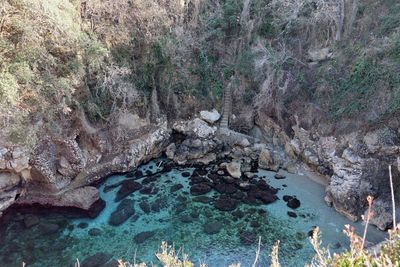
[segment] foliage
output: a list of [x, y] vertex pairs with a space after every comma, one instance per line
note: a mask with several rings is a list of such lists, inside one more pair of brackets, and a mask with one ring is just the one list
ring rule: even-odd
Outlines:
[[393, 4], [388, 4], [389, 13], [381, 18], [380, 19], [380, 33], [383, 35], [387, 34], [400, 27], [400, 3], [397, 3]]
[[337, 89], [336, 89], [332, 108], [331, 110], [335, 117], [340, 117], [343, 115], [351, 115], [357, 112], [364, 110], [367, 106], [369, 100], [374, 94], [378, 90], [377, 85], [379, 81], [383, 76], [382, 71], [376, 63], [370, 59], [360, 58], [354, 65], [352, 71], [349, 76], [342, 80], [340, 82]]
[[18, 102], [19, 98], [19, 86], [17, 82], [17, 79], [11, 74], [7, 72], [3, 72], [5, 73], [0, 73], [0, 103], [3, 105], [14, 105]]
[[239, 26], [239, 22], [241, 10], [243, 5], [243, 1], [241, 0], [224, 0], [223, 3], [223, 27], [224, 29], [227, 33], [227, 35], [231, 35], [237, 28]]
[[247, 49], [243, 51], [243, 52], [240, 56], [237, 64], [237, 68], [240, 74], [241, 74], [250, 78], [251, 78], [254, 73], [254, 56], [253, 52], [249, 49]]

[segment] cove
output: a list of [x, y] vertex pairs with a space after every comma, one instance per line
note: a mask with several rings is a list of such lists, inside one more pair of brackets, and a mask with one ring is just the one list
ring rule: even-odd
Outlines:
[[[267, 266], [272, 245], [280, 239], [280, 249], [279, 256], [282, 266], [301, 266], [310, 261], [313, 255], [313, 250], [308, 238], [308, 232], [316, 226], [320, 227], [324, 246], [329, 245], [331, 252], [338, 252], [348, 247], [347, 237], [341, 232], [345, 224], [352, 224], [360, 235], [365, 227], [360, 223], [353, 223], [324, 204], [324, 187], [305, 176], [283, 173], [287, 177], [283, 179], [274, 178], [275, 172], [258, 170], [254, 183], [264, 180], [270, 186], [277, 189], [277, 200], [269, 204], [252, 205], [238, 201], [234, 208], [226, 207], [225, 203], [217, 210], [215, 202], [221, 198], [221, 193], [214, 189], [205, 194], [193, 195], [194, 177], [206, 178], [218, 168], [215, 164], [200, 168], [188, 166], [184, 167], [173, 166], [170, 170], [160, 173], [167, 159], [161, 158], [140, 166], [135, 173], [111, 176], [98, 186], [102, 197], [106, 203], [106, 207], [95, 219], [83, 218], [75, 218], [66, 214], [32, 214], [15, 210], [10, 211], [0, 233], [0, 266], [21, 266], [23, 261], [29, 266], [71, 266], [78, 259], [90, 266], [117, 266], [112, 259], [122, 259], [128, 261], [159, 265], [154, 255], [163, 241], [173, 244], [178, 251], [186, 253], [195, 264], [204, 263], [211, 267], [224, 266], [234, 263], [240, 262], [242, 266], [251, 266], [254, 260], [259, 236], [261, 236], [261, 252], [259, 266]], [[134, 193], [125, 194], [120, 201], [117, 196], [123, 186], [122, 182], [128, 180], [141, 185]], [[370, 226], [367, 239], [371, 242], [379, 242], [385, 238], [385, 234]], [[229, 185], [231, 181], [225, 181], [224, 194], [239, 194], [240, 190]], [[287, 206], [286, 196], [298, 199], [301, 206], [294, 209]], [[125, 210], [116, 217], [116, 210], [125, 205]]]

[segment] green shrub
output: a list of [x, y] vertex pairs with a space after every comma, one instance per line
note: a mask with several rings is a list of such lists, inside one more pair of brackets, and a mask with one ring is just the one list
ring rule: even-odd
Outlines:
[[20, 83], [24, 84], [29, 83], [32, 79], [34, 75], [34, 74], [29, 65], [27, 62], [15, 62], [17, 63], [12, 63], [9, 67], [9, 72], [15, 76], [15, 77], [19, 84]]
[[388, 5], [389, 12], [390, 13], [385, 16], [383, 16], [380, 20], [380, 32], [383, 36], [391, 32], [395, 29], [400, 27], [400, 4], [398, 3], [396, 4]]
[[238, 25], [239, 25], [239, 21], [238, 21], [240, 17], [243, 4], [243, 0], [225, 0], [223, 6], [223, 18], [224, 16], [223, 24], [224, 29], [226, 30], [228, 34], [237, 29]]
[[240, 56], [237, 64], [237, 68], [239, 72], [239, 73], [245, 76], [250, 78], [253, 76], [254, 72], [254, 56], [253, 52], [249, 49], [246, 49]]
[[379, 80], [383, 77], [382, 72], [378, 65], [370, 59], [360, 58], [353, 66], [353, 68], [349, 76], [339, 82], [339, 84], [334, 94], [333, 103], [331, 109], [334, 117], [338, 118], [344, 115], [352, 115], [365, 109], [368, 105], [368, 103], [378, 88], [377, 87]]
[[0, 73], [0, 103], [3, 105], [14, 105], [18, 102], [19, 98], [19, 86], [17, 82], [17, 79], [13, 75], [8, 72], [2, 72], [4, 73]]

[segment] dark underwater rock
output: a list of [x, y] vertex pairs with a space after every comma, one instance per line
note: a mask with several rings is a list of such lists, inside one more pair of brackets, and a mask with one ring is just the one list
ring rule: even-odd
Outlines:
[[286, 176], [280, 173], [278, 173], [274, 175], [274, 178], [280, 180], [281, 179], [285, 179], [286, 177]]
[[181, 222], [184, 223], [189, 223], [193, 222], [193, 218], [191, 216], [187, 215], [183, 215], [180, 219]]
[[151, 177], [146, 177], [146, 178], [142, 180], [142, 185], [144, 185], [154, 182], [158, 179], [158, 176], [149, 176]]
[[38, 217], [35, 215], [34, 215], [29, 214], [25, 216], [23, 221], [26, 228], [30, 228], [35, 225], [37, 225], [40, 221], [39, 217]]
[[201, 195], [209, 193], [212, 189], [208, 184], [204, 184], [203, 183], [199, 184], [195, 184], [191, 187], [190, 192], [193, 195]]
[[91, 228], [88, 232], [89, 235], [92, 236], [97, 236], [101, 235], [102, 231], [98, 228]]
[[296, 218], [297, 218], [297, 214], [295, 212], [289, 211], [287, 213], [289, 217]]
[[161, 208], [161, 204], [157, 201], [156, 201], [152, 203], [151, 206], [150, 205], [152, 211], [155, 212], [160, 212]]
[[109, 224], [115, 226], [121, 225], [123, 223], [127, 220], [135, 213], [134, 206], [134, 201], [129, 199], [124, 199], [118, 206], [116, 210], [111, 215], [109, 219]]
[[105, 264], [111, 259], [112, 255], [103, 252], [99, 252], [95, 254], [86, 258], [86, 259], [82, 261], [81, 266], [84, 267], [100, 267], [104, 264]]
[[173, 193], [177, 191], [178, 191], [183, 188], [183, 185], [181, 184], [177, 184], [173, 185], [170, 189], [170, 192]]
[[117, 193], [116, 196], [115, 201], [117, 202], [123, 199], [134, 192], [141, 189], [142, 187], [143, 186], [139, 183], [132, 180], [125, 180], [121, 185], [121, 187]]
[[237, 190], [237, 189], [233, 184], [229, 184], [221, 183], [215, 186], [214, 189], [221, 194], [232, 194], [236, 192]]
[[211, 235], [219, 233], [222, 228], [222, 223], [217, 221], [213, 221], [215, 222], [210, 222], [203, 225], [203, 232], [206, 234]]
[[43, 235], [50, 235], [55, 233], [59, 231], [60, 228], [59, 225], [52, 223], [41, 223], [38, 228], [39, 232]]
[[94, 202], [87, 212], [87, 215], [91, 218], [96, 218], [101, 212], [105, 207], [106, 206], [106, 202], [102, 199], [99, 199], [95, 202]]
[[182, 171], [182, 175], [181, 173], [182, 177], [185, 177], [186, 178], [191, 176], [190, 172], [185, 172], [187, 171], [183, 172]]
[[203, 203], [205, 204], [209, 204], [213, 202], [213, 198], [206, 196], [200, 196], [193, 198], [192, 201], [195, 202]]
[[85, 229], [89, 226], [88, 223], [84, 222], [78, 224], [78, 228]]
[[158, 190], [154, 187], [150, 185], [148, 186], [146, 186], [142, 188], [139, 192], [142, 194], [148, 195], [152, 195], [157, 194]]
[[298, 209], [296, 208], [300, 207], [301, 203], [300, 202], [297, 198], [293, 197], [295, 198], [291, 198], [289, 201], [288, 199], [287, 206], [293, 209]]
[[246, 214], [242, 211], [240, 210], [236, 210], [232, 212], [232, 214], [235, 218], [240, 219], [244, 217], [245, 215]]
[[251, 221], [250, 226], [254, 228], [259, 228], [261, 225], [259, 221]]
[[209, 180], [207, 178], [199, 176], [191, 176], [190, 180], [190, 184], [192, 185], [197, 184], [209, 182]]
[[149, 202], [143, 201], [139, 203], [139, 207], [141, 208], [143, 212], [147, 214], [151, 212], [151, 208], [149, 204], [147, 203]]
[[294, 198], [292, 196], [284, 195], [283, 198], [284, 201], [287, 202], [292, 199]]
[[239, 236], [241, 244], [246, 245], [252, 245], [256, 244], [257, 240], [257, 235], [253, 232], [245, 230], [239, 233]]
[[221, 195], [214, 203], [215, 208], [222, 211], [232, 211], [236, 209], [238, 205], [238, 201], [229, 197], [225, 195]]
[[150, 238], [154, 236], [155, 233], [152, 231], [144, 231], [146, 232], [142, 232], [134, 236], [134, 240], [137, 244], [141, 244], [143, 243]]
[[100, 266], [101, 267], [119, 267], [120, 265], [118, 261], [114, 259], [110, 260], [112, 261], [107, 262], [107, 263]]

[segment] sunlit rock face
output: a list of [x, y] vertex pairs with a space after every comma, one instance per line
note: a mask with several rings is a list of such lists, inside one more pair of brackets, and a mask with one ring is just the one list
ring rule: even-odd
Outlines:
[[131, 140], [122, 142], [111, 150], [104, 149], [104, 144], [108, 142], [106, 134], [95, 136], [91, 142], [85, 143], [78, 139], [78, 135], [66, 139], [54, 138], [46, 138], [33, 153], [29, 155], [20, 148], [1, 148], [0, 153], [0, 213], [13, 204], [28, 205], [37, 204], [45, 206], [68, 207], [88, 210], [99, 201], [99, 195], [96, 188], [87, 186], [113, 173], [120, 172], [126, 172], [137, 167], [141, 164], [161, 155], [169, 143], [170, 131], [162, 126]]
[[[330, 136], [322, 136], [303, 129], [299, 127], [294, 127], [295, 135], [289, 144], [296, 155], [315, 170], [329, 177], [330, 183], [326, 190], [327, 193], [325, 198], [328, 204], [333, 205], [337, 211], [343, 214], [353, 220], [358, 220], [365, 211], [367, 207], [367, 196], [370, 195], [376, 199], [381, 207], [390, 205], [390, 190], [388, 165], [396, 165], [397, 157], [400, 147], [395, 145], [388, 145], [380, 142], [376, 132], [371, 132], [364, 134], [355, 132], [338, 137]], [[376, 208], [375, 219], [371, 222], [384, 229], [391, 221], [387, 215], [388, 212], [386, 208]], [[397, 168], [393, 168], [394, 184], [394, 188], [397, 188], [400, 182]]]
[[29, 157], [26, 152], [19, 147], [0, 147], [0, 217], [2, 212], [14, 203], [21, 193], [23, 193], [23, 186], [30, 178], [30, 172]]

